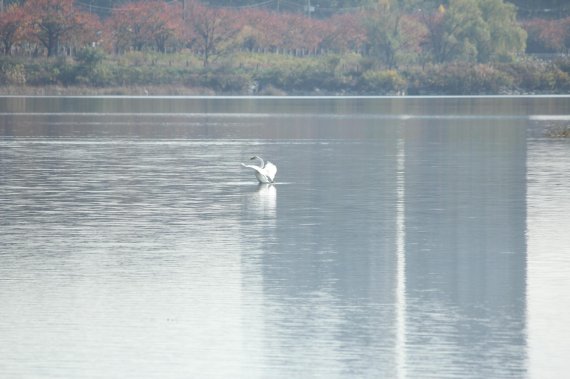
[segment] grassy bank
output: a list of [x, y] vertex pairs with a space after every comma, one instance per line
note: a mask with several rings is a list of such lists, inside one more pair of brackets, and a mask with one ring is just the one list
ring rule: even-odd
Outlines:
[[51, 59], [42, 58], [28, 59], [5, 57], [0, 58], [0, 94], [9, 95], [246, 95], [394, 95], [399, 94], [426, 95], [511, 94], [565, 94], [570, 92], [570, 57], [550, 61], [522, 58], [515, 62], [488, 64], [456, 63], [441, 65], [408, 66], [397, 70], [377, 67], [374, 63], [356, 54], [297, 57], [274, 54], [238, 54], [207, 69], [202, 67], [198, 58], [189, 53], [170, 54], [132, 53], [117, 57], [103, 54], [95, 50], [85, 50], [74, 58], [62, 57]]

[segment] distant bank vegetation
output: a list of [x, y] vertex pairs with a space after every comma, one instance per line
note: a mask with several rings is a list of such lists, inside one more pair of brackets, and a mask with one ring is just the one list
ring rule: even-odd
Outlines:
[[264, 54], [240, 53], [204, 69], [193, 54], [181, 52], [175, 54], [165, 55], [131, 52], [120, 56], [106, 55], [97, 50], [86, 49], [79, 52], [74, 58], [62, 57], [51, 59], [2, 59], [0, 77], [0, 91], [5, 94], [46, 94], [46, 89], [49, 93], [70, 94], [119, 94], [194, 95], [198, 94], [281, 95], [319, 94], [324, 95], [359, 95], [505, 94], [570, 93], [570, 59], [561, 59], [549, 62], [533, 59], [518, 59], [514, 62], [489, 64], [462, 62], [403, 67], [399, 69], [375, 68], [358, 55], [331, 55], [303, 58]]
[[513, 4], [500, 0], [451, 0], [442, 2], [381, 0], [320, 18], [315, 17], [309, 7], [306, 13], [278, 12], [274, 10], [245, 7], [235, 8], [207, 6], [197, 1], [169, 2], [154, 0], [121, 3], [101, 16], [82, 3], [71, 0], [26, 0], [22, 3], [5, 3], [0, 16], [0, 40], [3, 54], [0, 58], [0, 89], [1, 93], [36, 92], [48, 87], [60, 91], [82, 91], [88, 93], [210, 94], [371, 94], [487, 94], [568, 93], [570, 89], [570, 17], [555, 19], [531, 18], [517, 21], [517, 9]]

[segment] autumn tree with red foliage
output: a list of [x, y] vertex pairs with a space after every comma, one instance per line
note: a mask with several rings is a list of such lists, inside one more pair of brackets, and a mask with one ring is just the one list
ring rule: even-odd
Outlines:
[[10, 55], [14, 44], [22, 40], [25, 32], [25, 14], [23, 8], [17, 4], [13, 4], [7, 7], [4, 12], [0, 13], [0, 39], [3, 45], [3, 51], [5, 55]]
[[326, 30], [322, 38], [321, 47], [326, 50], [331, 50], [336, 52], [361, 51], [366, 41], [366, 31], [363, 25], [362, 20], [365, 14], [358, 12], [354, 13], [347, 13], [334, 16], [329, 19], [325, 20]]
[[238, 40], [242, 47], [250, 51], [258, 49], [266, 50], [267, 49], [275, 49], [274, 37], [272, 36], [273, 30], [273, 26], [277, 24], [279, 16], [272, 12], [256, 9], [246, 9], [239, 12], [240, 17], [241, 29], [238, 38]]
[[27, 0], [23, 6], [24, 12], [28, 21], [29, 35], [43, 45], [47, 50], [47, 55], [52, 56], [56, 54], [60, 43], [66, 41], [70, 41], [75, 33], [80, 33], [87, 29], [89, 22], [93, 17], [78, 10], [74, 5], [73, 0]]
[[570, 48], [570, 17], [556, 20], [538, 19], [534, 19], [528, 20], [523, 23], [523, 27], [527, 31], [528, 37], [528, 50], [531, 52], [536, 52], [540, 53], [547, 52], [554, 52], [567, 53]]
[[307, 18], [304, 15], [289, 13], [279, 16], [279, 22], [274, 27], [273, 31], [274, 41], [281, 49], [288, 49], [301, 52], [310, 51], [314, 51], [319, 45], [322, 40], [321, 36], [316, 32], [319, 28], [321, 21]]
[[167, 3], [163, 1], [155, 0], [148, 1], [131, 2], [114, 9], [112, 15], [107, 22], [108, 27], [106, 31], [110, 32], [110, 37], [116, 52], [131, 48], [138, 51], [151, 46], [159, 52], [166, 52], [167, 42], [181, 36], [183, 27], [182, 18], [182, 6], [178, 3]]
[[252, 10], [237, 11], [236, 17], [241, 20], [241, 30], [239, 40], [242, 46], [249, 50], [259, 49], [263, 51], [280, 52], [284, 51], [305, 53], [320, 51], [331, 51], [338, 52], [357, 51], [361, 49], [366, 39], [365, 31], [361, 21], [362, 13], [350, 13], [334, 16], [328, 19], [309, 19], [302, 15], [289, 13], [279, 14], [265, 10]]
[[66, 38], [66, 41], [77, 47], [91, 47], [99, 45], [102, 41], [102, 34], [103, 26], [98, 16], [94, 14], [82, 12], [77, 15], [77, 20], [81, 27], [77, 28], [71, 35]]
[[193, 3], [192, 10], [186, 20], [190, 38], [190, 46], [201, 55], [203, 67], [207, 67], [210, 64], [211, 60], [220, 57], [235, 47], [235, 39], [240, 30], [240, 24], [232, 11], [222, 8], [210, 8], [198, 3]]
[[[182, 14], [182, 5], [177, 2], [168, 3], [159, 1], [152, 1], [150, 8], [151, 13], [148, 21], [150, 29], [150, 35], [155, 44], [156, 48], [159, 52], [166, 53], [167, 42], [179, 38], [183, 35], [183, 30], [184, 26]], [[155, 12], [151, 12], [153, 8]]]

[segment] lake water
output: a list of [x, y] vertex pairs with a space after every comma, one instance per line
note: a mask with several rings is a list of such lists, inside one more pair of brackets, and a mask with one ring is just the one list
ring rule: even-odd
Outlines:
[[[570, 125], [570, 97], [392, 98], [114, 98], [0, 97], [0, 370], [2, 378], [421, 378], [560, 378], [570, 370], [570, 140], [546, 137], [545, 130]], [[239, 166], [255, 154], [278, 165], [276, 184], [260, 186], [251, 171]]]

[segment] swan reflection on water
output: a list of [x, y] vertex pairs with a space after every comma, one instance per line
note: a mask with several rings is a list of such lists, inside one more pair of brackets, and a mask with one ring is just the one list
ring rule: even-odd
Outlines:
[[276, 186], [272, 184], [259, 183], [252, 192], [248, 193], [246, 200], [246, 206], [258, 215], [274, 217], [275, 215], [276, 207], [277, 193]]

